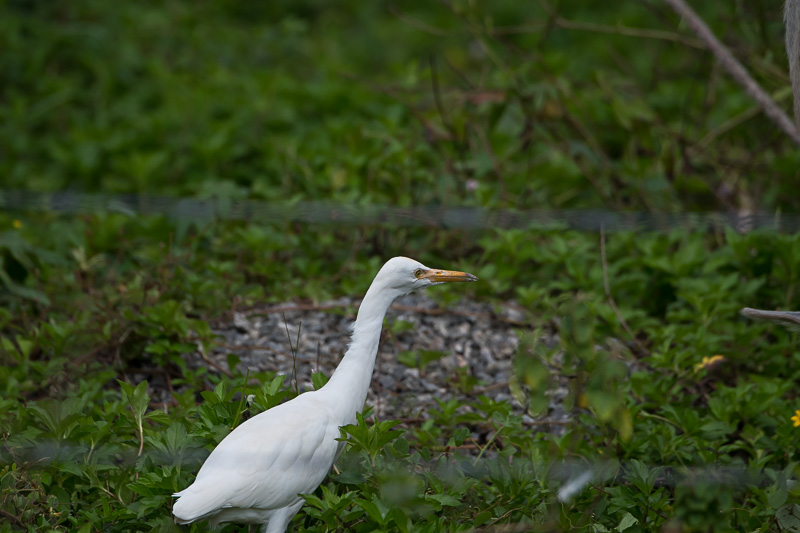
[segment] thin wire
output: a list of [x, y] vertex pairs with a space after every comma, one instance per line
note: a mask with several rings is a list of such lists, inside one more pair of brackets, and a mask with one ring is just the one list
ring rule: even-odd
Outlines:
[[413, 207], [343, 204], [331, 202], [304, 202], [282, 203], [253, 200], [205, 199], [126, 194], [90, 194], [71, 192], [46, 193], [16, 190], [0, 190], [0, 210], [51, 212], [59, 214], [82, 214], [121, 213], [127, 215], [159, 215], [190, 222], [205, 222], [213, 220], [246, 220], [258, 223], [302, 222], [316, 224], [359, 225], [383, 225], [417, 227], [434, 227], [466, 230], [497, 229], [572, 229], [581, 231], [636, 232], [668, 232], [674, 230], [704, 231], [725, 228], [743, 232], [759, 229], [781, 232], [800, 232], [800, 214], [748, 214], [713, 212], [648, 213], [585, 209], [546, 209], [534, 210], [488, 209], [476, 207], [417, 206]]
[[[546, 460], [535, 462], [537, 470], [550, 481], [559, 484], [558, 497], [560, 501], [569, 501], [592, 483], [608, 483], [615, 479], [624, 480], [642, 471], [657, 471], [655, 485], [671, 487], [679, 485], [690, 486], [696, 485], [743, 488], [772, 482], [766, 474], [744, 465], [697, 465], [655, 464], [638, 461], [621, 461], [612, 459], [604, 461], [568, 460]], [[73, 444], [60, 441], [43, 440], [36, 442], [27, 441], [25, 445], [12, 445], [0, 453], [0, 459], [45, 464], [60, 457], [82, 455], [90, 452], [87, 444]], [[141, 457], [152, 457], [163, 463], [180, 461], [184, 465], [200, 465], [209, 454], [204, 448], [188, 447], [178, 450], [159, 450], [151, 448], [143, 451]], [[93, 447], [93, 463], [97, 466], [116, 466], [133, 463], [138, 459], [134, 448], [122, 450], [117, 446], [101, 446]], [[473, 456], [466, 454], [458, 457], [458, 461], [439, 466], [445, 470], [456, 467], [458, 462], [475, 466], [500, 460], [508, 464], [507, 460], [493, 455]], [[523, 458], [515, 458], [513, 464], [522, 471], [531, 466], [531, 462]], [[491, 472], [480, 469], [470, 469], [470, 475], [479, 478]], [[540, 468], [546, 466], [546, 471]]]

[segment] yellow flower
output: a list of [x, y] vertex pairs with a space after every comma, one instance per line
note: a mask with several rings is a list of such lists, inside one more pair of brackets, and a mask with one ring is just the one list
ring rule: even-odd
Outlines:
[[795, 415], [790, 418], [793, 422], [794, 427], [800, 427], [800, 410], [795, 410]]
[[12, 223], [12, 226], [17, 229], [23, 228], [22, 227], [23, 225], [21, 221], [17, 219], [14, 219]]
[[703, 357], [701, 362], [695, 366], [695, 372], [705, 369], [713, 367], [725, 361], [725, 357], [718, 354], [711, 357], [705, 356]]
[[580, 408], [586, 408], [588, 407], [588, 403], [585, 393], [580, 393], [577, 399], [577, 403]]

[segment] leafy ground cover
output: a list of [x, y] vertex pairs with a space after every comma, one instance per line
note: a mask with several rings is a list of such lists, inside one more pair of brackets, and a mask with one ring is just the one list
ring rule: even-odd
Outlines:
[[[172, 531], [169, 494], [186, 486], [208, 451], [240, 421], [297, 393], [280, 377], [235, 368], [231, 378], [187, 368], [182, 354], [217, 343], [208, 324], [256, 303], [362, 294], [384, 257], [401, 254], [474, 272], [483, 282], [437, 295], [444, 305], [456, 305], [461, 292], [482, 301], [517, 300], [534, 326], [557, 330], [561, 344], [550, 349], [526, 335], [518, 353], [514, 398], [539, 414], [554, 373], [569, 376], [573, 421], [558, 435], [540, 433], [501, 402], [444, 403], [420, 423], [366, 419], [347, 429], [348, 453], [292, 524], [299, 531], [554, 531], [792, 531], [800, 522], [798, 462], [800, 356], [795, 333], [738, 317], [740, 307], [800, 309], [800, 237], [760, 232], [581, 233], [557, 227], [510, 231], [201, 222], [105, 213], [76, 217], [30, 212], [0, 213], [0, 357], [0, 434], [0, 531]], [[354, 203], [634, 209], [653, 212], [691, 209], [797, 211], [798, 152], [761, 117], [659, 3], [537, 3], [363, 4], [176, 2], [117, 5], [88, 0], [69, 4], [18, 1], [2, 4], [0, 166], [5, 187], [275, 200], [329, 199]], [[777, 98], [787, 94], [779, 21], [765, 1], [696, 7]], [[158, 404], [134, 375], [169, 375], [173, 402]], [[581, 471], [594, 473], [573, 494], [560, 493]]]

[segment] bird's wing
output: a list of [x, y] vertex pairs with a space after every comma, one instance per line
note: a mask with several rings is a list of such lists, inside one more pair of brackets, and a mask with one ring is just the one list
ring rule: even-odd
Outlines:
[[339, 431], [338, 426], [329, 416], [327, 406], [316, 398], [314, 393], [306, 393], [293, 400], [262, 413], [240, 425], [216, 447], [201, 468], [194, 483], [187, 489], [181, 492], [173, 510], [175, 515], [183, 520], [194, 520], [210, 516], [220, 509], [235, 507], [240, 508], [278, 509], [297, 501], [297, 494], [312, 492], [326, 476], [337, 455]]

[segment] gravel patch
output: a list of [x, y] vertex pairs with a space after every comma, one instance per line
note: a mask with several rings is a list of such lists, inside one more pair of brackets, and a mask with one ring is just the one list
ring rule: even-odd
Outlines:
[[[491, 305], [462, 300], [450, 308], [444, 308], [422, 292], [399, 298], [388, 312], [367, 402], [381, 419], [424, 419], [437, 400], [446, 401], [454, 398], [461, 402], [472, 400], [482, 394], [496, 400], [510, 402], [514, 411], [539, 430], [559, 432], [568, 418], [562, 404], [567, 392], [566, 382], [559, 384], [549, 392], [550, 402], [548, 412], [534, 421], [526, 412], [526, 408], [511, 395], [508, 383], [513, 371], [513, 362], [519, 343], [519, 332], [532, 329], [525, 321], [524, 314], [513, 302]], [[330, 376], [346, 350], [359, 299], [344, 298], [315, 305], [287, 303], [235, 314], [232, 322], [220, 325], [214, 330], [221, 338], [220, 345], [207, 355], [218, 367], [227, 368], [227, 355], [232, 352], [240, 358], [240, 370], [271, 371], [290, 376], [293, 369], [292, 344], [296, 344], [298, 384], [301, 390], [312, 390], [311, 373], [318, 371]], [[197, 354], [188, 355], [190, 366], [209, 365]], [[539, 340], [551, 346], [558, 343], [554, 333], [545, 333]], [[417, 356], [434, 359], [421, 368], [415, 364]], [[474, 383], [471, 387], [460, 386], [465, 380]]]

